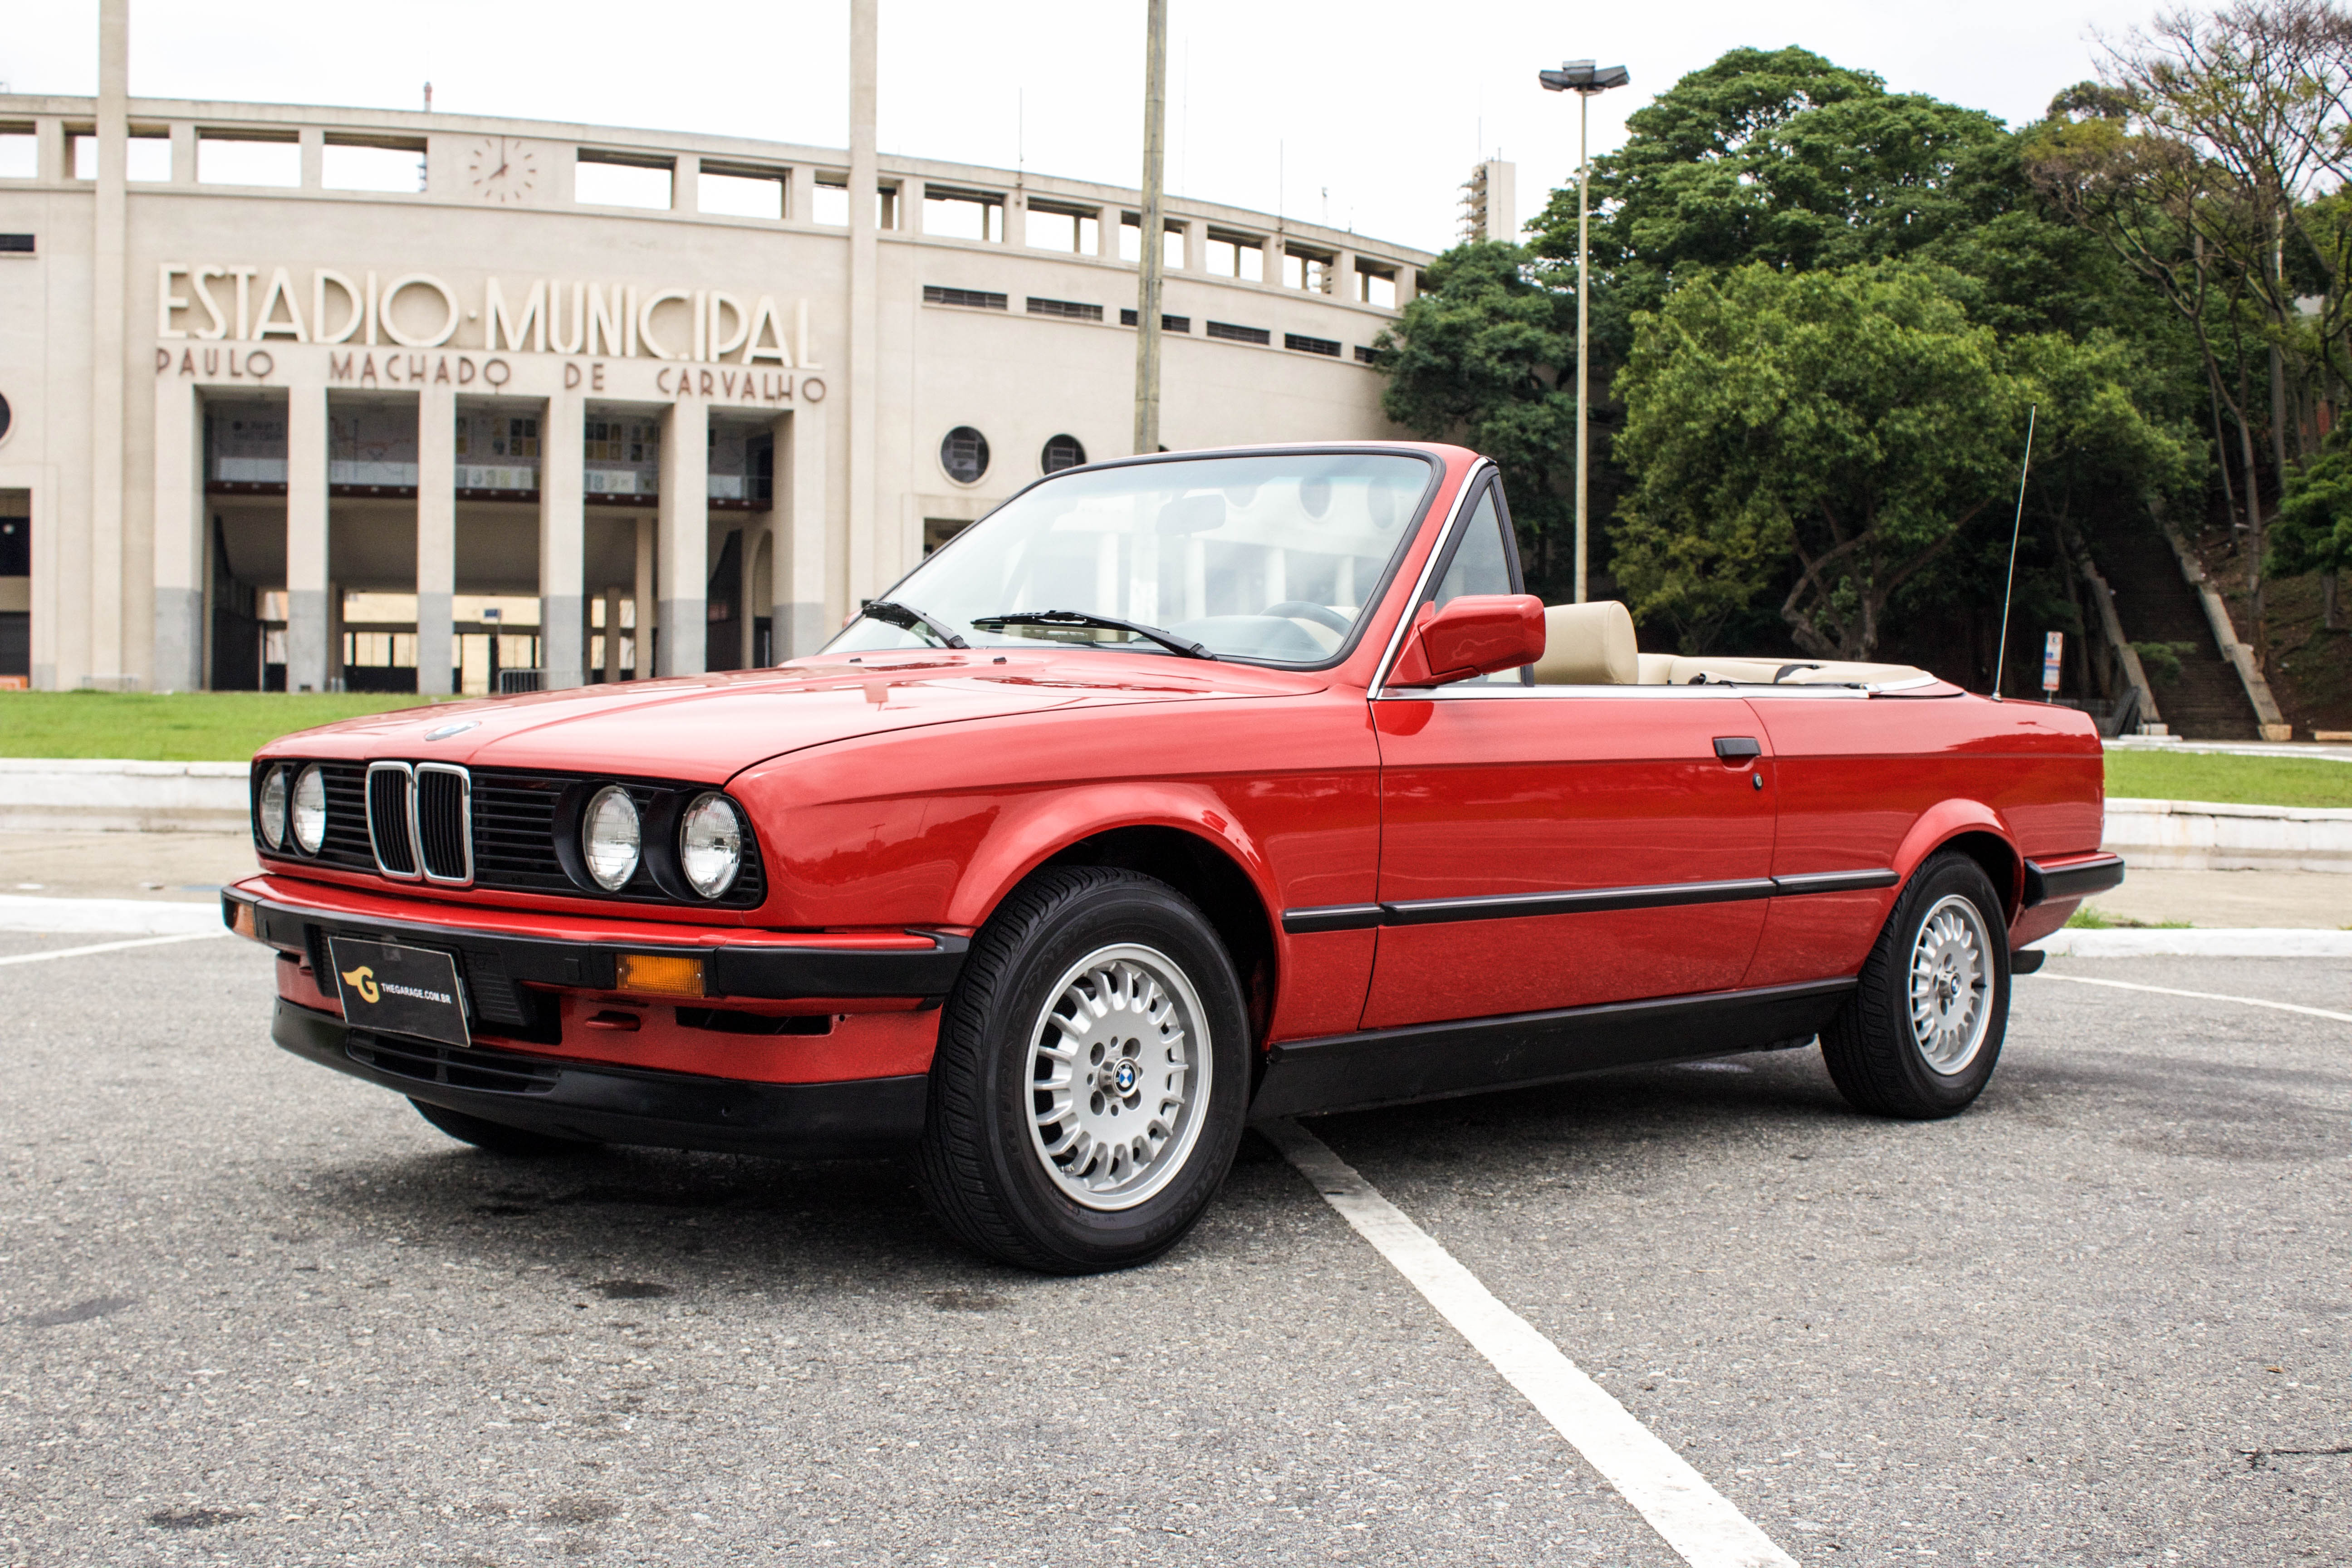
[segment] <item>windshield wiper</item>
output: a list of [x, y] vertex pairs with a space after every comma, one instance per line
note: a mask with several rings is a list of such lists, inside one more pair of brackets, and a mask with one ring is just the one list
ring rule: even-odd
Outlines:
[[999, 631], [1007, 626], [1062, 626], [1119, 630], [1152, 641], [1181, 656], [1214, 661], [1218, 657], [1202, 645], [1162, 629], [1134, 622], [1069, 610], [1048, 610], [973, 617], [971, 623], [977, 630]]
[[919, 610], [892, 602], [877, 600], [866, 603], [862, 608], [861, 615], [908, 630], [927, 631], [939, 638], [949, 647], [961, 649], [970, 647], [966, 640], [943, 623]]

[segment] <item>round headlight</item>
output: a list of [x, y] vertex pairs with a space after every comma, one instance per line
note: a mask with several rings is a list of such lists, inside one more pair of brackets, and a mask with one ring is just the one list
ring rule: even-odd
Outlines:
[[724, 894], [735, 880], [742, 862], [742, 828], [740, 816], [732, 804], [719, 794], [705, 794], [695, 800], [682, 816], [679, 847], [680, 865], [689, 884], [702, 897], [714, 900]]
[[261, 788], [257, 807], [257, 824], [259, 834], [266, 847], [273, 850], [285, 848], [288, 808], [287, 769], [274, 766], [266, 775]]
[[625, 787], [610, 784], [597, 792], [587, 806], [583, 827], [583, 851], [589, 874], [598, 886], [609, 891], [617, 891], [632, 879], [640, 864], [641, 831], [638, 811]]
[[322, 847], [327, 820], [327, 808], [322, 769], [315, 763], [303, 768], [297, 777], [291, 793], [290, 814], [291, 833], [294, 843], [306, 855], [316, 855]]

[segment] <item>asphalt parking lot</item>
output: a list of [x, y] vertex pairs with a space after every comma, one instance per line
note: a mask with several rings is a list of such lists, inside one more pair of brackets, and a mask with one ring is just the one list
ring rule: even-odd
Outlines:
[[[10, 1563], [985, 1563], [1394, 1562], [1671, 1564], [1675, 1553], [1261, 1137], [1193, 1237], [1157, 1267], [1077, 1281], [1016, 1275], [959, 1252], [930, 1225], [899, 1169], [613, 1150], [551, 1164], [492, 1158], [447, 1141], [391, 1096], [288, 1058], [266, 1041], [269, 956], [247, 944], [210, 939], [0, 967], [7, 1070], [0, 1076], [0, 1559]], [[2352, 963], [2179, 959], [2055, 962], [2021, 983], [2006, 1060], [1983, 1102], [1949, 1123], [1894, 1125], [1850, 1114], [1811, 1051], [1617, 1074], [1534, 1092], [1313, 1121], [1314, 1131], [1803, 1563], [2298, 1564], [2352, 1559], [2352, 1023], [2064, 981], [2064, 973], [2352, 1010]], [[97, 940], [0, 936], [0, 956]]]

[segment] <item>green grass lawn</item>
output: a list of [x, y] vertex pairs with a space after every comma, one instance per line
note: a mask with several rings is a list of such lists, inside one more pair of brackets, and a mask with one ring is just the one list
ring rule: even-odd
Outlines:
[[0, 757], [110, 758], [149, 761], [243, 761], [277, 736], [345, 718], [419, 705], [415, 696], [322, 693], [116, 693], [72, 692], [0, 692]]
[[2352, 808], [2352, 763], [2328, 759], [2128, 751], [2106, 752], [2105, 791], [2111, 796], [2307, 807]]

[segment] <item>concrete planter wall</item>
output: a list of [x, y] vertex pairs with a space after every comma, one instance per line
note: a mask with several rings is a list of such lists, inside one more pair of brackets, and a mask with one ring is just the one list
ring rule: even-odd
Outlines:
[[2147, 868], [2301, 870], [2352, 873], [2352, 809], [2324, 809], [2110, 797], [2105, 804], [2104, 847], [2124, 856], [2131, 865]]
[[249, 766], [243, 763], [155, 763], [117, 760], [0, 759], [0, 831], [181, 831], [246, 832]]

